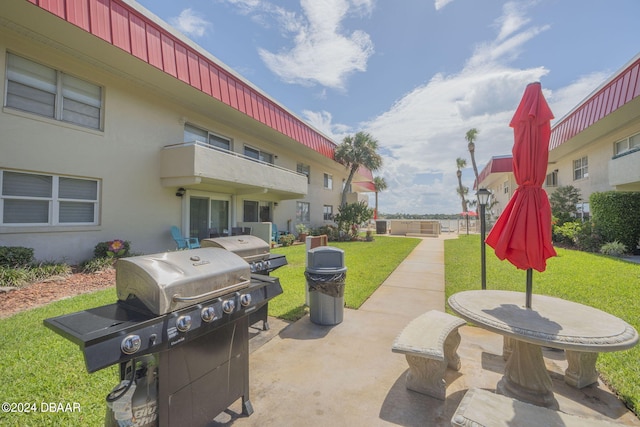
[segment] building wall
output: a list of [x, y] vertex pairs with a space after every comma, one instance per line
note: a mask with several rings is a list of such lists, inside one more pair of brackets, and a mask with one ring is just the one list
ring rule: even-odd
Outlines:
[[[583, 200], [588, 201], [591, 193], [620, 190], [609, 178], [612, 170], [621, 175], [628, 177], [622, 180], [629, 183], [637, 181], [640, 168], [640, 162], [629, 162], [627, 156], [618, 159], [614, 158], [616, 142], [633, 134], [640, 132], [640, 117], [623, 127], [611, 130], [603, 136], [583, 145], [578, 149], [559, 158], [548, 167], [548, 173], [558, 169], [558, 186], [573, 186], [579, 189]], [[574, 161], [585, 156], [588, 158], [588, 178], [574, 180]], [[640, 187], [635, 187], [631, 185], [627, 188], [621, 190], [639, 191]], [[550, 194], [554, 189], [549, 187], [547, 190]], [[630, 155], [635, 156], [636, 152]]]
[[[491, 215], [491, 219], [495, 220], [502, 212], [517, 187], [513, 173], [492, 173], [487, 176], [487, 178], [480, 183], [480, 187], [489, 189], [492, 193], [490, 204], [493, 205], [487, 213]], [[493, 202], [497, 202], [494, 205]]]
[[[332, 206], [334, 215], [338, 213], [338, 208], [340, 203], [343, 179], [346, 179], [346, 169], [340, 164], [333, 162], [322, 162], [310, 157], [305, 158], [301, 157], [291, 158], [294, 162], [291, 168], [295, 170], [298, 162], [310, 166], [310, 183], [307, 194], [304, 198], [297, 200], [286, 200], [279, 203], [275, 210], [274, 219], [280, 231], [296, 232], [295, 226], [302, 221], [297, 220], [297, 201], [309, 203], [310, 211], [310, 220], [302, 222], [309, 228], [317, 228], [326, 225], [334, 224], [334, 221], [328, 221], [324, 220], [324, 205]], [[333, 184], [331, 189], [324, 188], [324, 173], [331, 175]]]
[[[98, 131], [53, 120], [5, 107], [0, 113], [0, 169], [43, 173], [95, 179], [100, 181], [99, 224], [95, 226], [0, 226], [0, 245], [33, 247], [37, 259], [75, 263], [91, 258], [96, 243], [118, 238], [131, 241], [132, 251], [140, 254], [176, 249], [169, 232], [170, 225], [178, 225], [184, 232], [189, 226], [189, 197], [203, 195], [228, 198], [231, 206], [231, 226], [243, 220], [242, 206], [245, 199], [279, 204], [273, 212], [274, 221], [280, 229], [286, 230], [289, 219], [295, 220], [295, 201], [281, 201], [270, 193], [258, 196], [239, 194], [234, 188], [218, 189], [213, 193], [206, 188], [188, 189], [186, 197], [176, 197], [176, 187], [162, 187], [160, 177], [160, 154], [164, 146], [183, 142], [185, 121], [231, 138], [234, 151], [242, 153], [245, 143], [279, 156], [273, 163], [294, 170], [298, 161], [311, 165], [311, 183], [305, 200], [311, 203], [311, 226], [323, 225], [322, 205], [333, 204], [335, 214], [339, 204], [342, 179], [347, 177], [341, 165], [307, 148], [298, 148], [295, 153], [273, 137], [243, 132], [242, 126], [202, 114], [199, 110], [189, 108], [188, 99], [173, 99], [152, 90], [125, 74], [116, 75], [84, 61], [82, 54], [70, 54], [0, 27], [0, 84], [4, 92], [7, 51], [85, 80], [102, 87], [104, 128]], [[332, 173], [334, 186], [332, 191], [323, 188], [323, 172]]]

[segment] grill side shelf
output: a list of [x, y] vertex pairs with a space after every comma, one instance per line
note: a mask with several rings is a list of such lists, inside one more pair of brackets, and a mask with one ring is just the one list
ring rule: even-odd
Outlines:
[[[144, 316], [139, 313], [123, 309], [116, 304], [91, 309], [44, 320], [44, 325], [58, 334], [78, 345], [83, 352], [86, 367], [88, 372], [93, 372], [111, 365], [154, 351], [162, 346], [163, 340], [163, 319], [159, 317], [150, 317]], [[121, 343], [130, 333], [134, 333], [140, 337], [141, 343], [140, 349], [133, 355], [125, 355], [121, 349]]]

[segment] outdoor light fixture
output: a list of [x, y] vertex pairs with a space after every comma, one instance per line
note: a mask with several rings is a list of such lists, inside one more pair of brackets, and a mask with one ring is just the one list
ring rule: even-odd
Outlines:
[[483, 290], [487, 289], [486, 288], [486, 257], [485, 236], [486, 232], [485, 215], [485, 207], [489, 203], [491, 195], [491, 191], [485, 188], [479, 188], [476, 194], [480, 208], [481, 241], [481, 285]]
[[185, 188], [180, 187], [175, 194], [176, 194], [177, 197], [183, 197], [186, 192]]

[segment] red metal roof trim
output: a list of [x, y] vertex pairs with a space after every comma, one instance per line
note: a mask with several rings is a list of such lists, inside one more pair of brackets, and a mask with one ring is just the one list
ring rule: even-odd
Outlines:
[[[512, 156], [503, 156], [499, 157], [492, 157], [489, 162], [481, 172], [478, 177], [478, 181], [482, 182], [492, 173], [498, 173], [513, 172], [513, 160]], [[474, 182], [474, 188], [477, 188], [478, 182]]]
[[353, 184], [366, 190], [371, 192], [375, 192], [376, 191], [374, 183], [369, 181], [360, 181], [358, 182], [354, 182]]
[[556, 148], [587, 128], [640, 95], [640, 57], [636, 57], [630, 65], [613, 77], [601, 88], [594, 93], [560, 121], [553, 126], [549, 146], [549, 150]]
[[239, 79], [231, 75], [211, 60], [188, 46], [130, 6], [117, 0], [25, 0], [94, 35], [195, 88], [333, 160], [336, 144], [304, 123]]

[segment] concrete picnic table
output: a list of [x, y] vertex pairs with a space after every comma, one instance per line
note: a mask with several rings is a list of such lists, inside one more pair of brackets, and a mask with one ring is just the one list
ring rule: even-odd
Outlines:
[[504, 375], [497, 385], [497, 392], [516, 399], [541, 406], [557, 409], [558, 405], [553, 394], [551, 379], [546, 369], [542, 353], [542, 346], [561, 349], [579, 356], [584, 353], [585, 358], [577, 357], [568, 358], [569, 366], [568, 371], [582, 372], [591, 370], [595, 371], [595, 361], [598, 353], [625, 350], [635, 346], [639, 339], [637, 331], [622, 319], [592, 307], [558, 298], [533, 294], [531, 308], [525, 308], [525, 293], [519, 292], [492, 290], [477, 290], [457, 293], [451, 296], [448, 301], [452, 310], [471, 323], [514, 340], [512, 352], [507, 361]]

